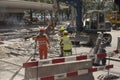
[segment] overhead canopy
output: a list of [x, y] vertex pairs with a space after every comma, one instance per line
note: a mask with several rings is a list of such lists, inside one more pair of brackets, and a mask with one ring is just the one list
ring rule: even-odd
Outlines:
[[[37, 2], [23, 1], [14, 1], [4, 0], [0, 0], [0, 8], [11, 8], [24, 9], [28, 9], [41, 10], [53, 10], [53, 4], [50, 4]], [[60, 6], [60, 9], [69, 8], [66, 6]]]
[[53, 5], [51, 4], [43, 3], [37, 2], [23, 1], [6, 1], [2, 0], [1, 2], [0, 0], [0, 8], [13, 8], [24, 9], [28, 9], [41, 10], [52, 10], [53, 9]]

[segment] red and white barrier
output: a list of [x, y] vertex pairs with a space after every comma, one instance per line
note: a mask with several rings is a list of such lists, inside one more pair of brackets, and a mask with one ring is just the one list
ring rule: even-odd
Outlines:
[[118, 54], [119, 52], [120, 51], [116, 50], [112, 52], [107, 54], [106, 53], [102, 53], [93, 55], [81, 55], [73, 56], [63, 57], [51, 59], [42, 60], [38, 61], [31, 62], [23, 63], [23, 67], [27, 68], [28, 67], [35, 67], [44, 65], [49, 64], [53, 64], [60, 63], [73, 61], [77, 61], [89, 59], [92, 59], [96, 57], [97, 58], [103, 58], [108, 56], [112, 56]]
[[119, 54], [119, 50], [115, 50], [112, 52], [107, 53], [107, 56], [105, 57], [111, 57], [116, 55]]
[[38, 80], [54, 80], [63, 79], [69, 77], [73, 77], [83, 75], [89, 73], [97, 72], [98, 71], [108, 69], [113, 68], [113, 65], [108, 65], [106, 66], [101, 66], [87, 69], [80, 70], [71, 72], [64, 73], [52, 75], [44, 77], [38, 78]]

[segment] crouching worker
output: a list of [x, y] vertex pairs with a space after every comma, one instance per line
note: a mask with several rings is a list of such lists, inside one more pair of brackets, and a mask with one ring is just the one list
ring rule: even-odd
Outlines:
[[68, 32], [65, 30], [63, 33], [63, 38], [62, 38], [60, 43], [63, 47], [63, 56], [68, 56], [72, 55], [72, 44], [70, 39], [68, 35]]
[[39, 44], [39, 58], [42, 59], [47, 59], [48, 55], [48, 49], [50, 46], [49, 40], [47, 34], [45, 34], [45, 29], [46, 28], [42, 27], [41, 26], [39, 35], [34, 38], [37, 43]]
[[[98, 57], [100, 58], [95, 58], [93, 65], [96, 66], [101, 66], [106, 65], [106, 57], [107, 54], [105, 48], [106, 47], [102, 42], [101, 45], [99, 49], [97, 54], [101, 54], [101, 52], [103, 56]], [[105, 57], [103, 57], [104, 55]]]

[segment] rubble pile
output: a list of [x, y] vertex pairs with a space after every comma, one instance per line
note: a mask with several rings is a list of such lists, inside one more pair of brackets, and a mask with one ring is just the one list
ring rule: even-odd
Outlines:
[[0, 47], [0, 59], [6, 57], [8, 57], [8, 55], [6, 54], [8, 50], [4, 47]]
[[53, 35], [49, 35], [50, 45], [51, 46], [48, 52], [49, 52], [49, 58], [56, 57], [60, 54], [60, 50], [59, 39], [57, 34]]
[[25, 43], [21, 40], [23, 39], [18, 38], [20, 39], [15, 39], [7, 41], [3, 41], [4, 44], [0, 45], [0, 50], [1, 48], [0, 52], [1, 50], [0, 54], [0, 58], [11, 57], [11, 55], [12, 55], [16, 56], [21, 55], [21, 54], [26, 52], [26, 49], [29, 44], [23, 44]]
[[[16, 39], [12, 39], [7, 41], [3, 41], [4, 44], [0, 45], [0, 60], [2, 58], [16, 56], [16, 57], [19, 56], [25, 56], [29, 55], [34, 54], [35, 49], [34, 46], [35, 48], [35, 43], [33, 39], [31, 38], [27, 40], [25, 40], [22, 38], [18, 38]], [[59, 55], [60, 53], [59, 43], [57, 39], [59, 39], [54, 35], [50, 35], [50, 46], [51, 46], [49, 50], [49, 55], [48, 53], [49, 57], [54, 57]], [[37, 53], [39, 53], [38, 50], [37, 48]]]

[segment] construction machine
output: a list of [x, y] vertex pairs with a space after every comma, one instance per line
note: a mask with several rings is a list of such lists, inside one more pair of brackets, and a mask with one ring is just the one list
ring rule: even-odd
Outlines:
[[108, 13], [106, 18], [113, 24], [112, 28], [115, 30], [119, 29], [120, 27], [120, 0], [114, 0], [114, 2], [118, 8], [118, 10], [114, 11], [113, 11], [110, 13]]
[[82, 11], [83, 11], [82, 8], [82, 0], [57, 0], [58, 2], [60, 1], [68, 4], [73, 7], [76, 11], [75, 14], [76, 12], [76, 17], [75, 17], [76, 19], [75, 34], [71, 35], [70, 37], [72, 42], [76, 44], [83, 43], [85, 43], [91, 45], [95, 45], [96, 40], [100, 32], [104, 34], [103, 36], [103, 40], [101, 40], [105, 43], [103, 44], [110, 44], [112, 39], [112, 38], [111, 34], [105, 32], [110, 32], [111, 30], [111, 23], [109, 21], [105, 21], [104, 14], [105, 13], [101, 10], [91, 10], [87, 12], [84, 16], [84, 18], [82, 14], [83, 14]]
[[112, 24], [112, 29], [115, 30], [119, 29], [120, 27], [120, 12], [116, 11], [113, 11], [111, 12], [105, 15], [107, 16], [105, 17], [107, 21], [108, 19]]

